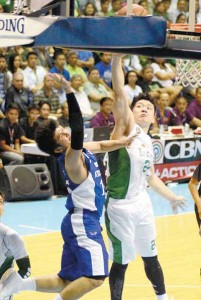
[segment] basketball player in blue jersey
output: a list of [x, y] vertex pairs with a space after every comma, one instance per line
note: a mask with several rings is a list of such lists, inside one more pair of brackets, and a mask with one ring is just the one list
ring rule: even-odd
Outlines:
[[[101, 286], [108, 274], [108, 256], [101, 232], [101, 227], [99, 221], [105, 200], [105, 191], [97, 161], [91, 152], [83, 148], [83, 121], [80, 109], [74, 94], [71, 89], [67, 81], [58, 75], [51, 75], [62, 84], [66, 91], [69, 110], [69, 123], [71, 130], [71, 137], [66, 129], [60, 126], [53, 120], [48, 120], [38, 127], [36, 133], [36, 141], [40, 149], [52, 155], [57, 155], [62, 168], [69, 194], [67, 200], [66, 206], [68, 213], [62, 221], [61, 230], [64, 243], [62, 256], [61, 269], [58, 275], [46, 276], [22, 280], [13, 269], [9, 269], [4, 275], [1, 281], [0, 288], [0, 298], [24, 290], [33, 290], [44, 292], [60, 293], [54, 300], [71, 300], [79, 299], [84, 295], [97, 287]], [[112, 151], [129, 145], [132, 139], [127, 140], [122, 140], [94, 142], [84, 145], [93, 152]]]
[[123, 291], [124, 278], [128, 263], [135, 259], [137, 253], [142, 257], [146, 274], [148, 278], [151, 282], [158, 300], [168, 300], [165, 288], [163, 273], [157, 257], [157, 249], [155, 244], [156, 234], [153, 211], [150, 199], [146, 189], [148, 185], [164, 197], [169, 200], [174, 210], [178, 207], [183, 207], [185, 203], [184, 197], [176, 195], [168, 189], [162, 181], [155, 175], [153, 161], [153, 149], [151, 140], [147, 133], [150, 126], [154, 119], [155, 109], [151, 98], [147, 95], [143, 94], [138, 98], [134, 99], [130, 110], [128, 98], [124, 90], [124, 76], [121, 63], [121, 56], [114, 55], [112, 63], [112, 78], [115, 97], [113, 104], [113, 110], [115, 121], [115, 126], [112, 135], [112, 139], [119, 139], [125, 136], [138, 134], [131, 144], [130, 148], [123, 148], [109, 153], [107, 190], [108, 194], [106, 205], [106, 224], [110, 245], [110, 257], [113, 262], [110, 272], [109, 281], [112, 300], [121, 300]]

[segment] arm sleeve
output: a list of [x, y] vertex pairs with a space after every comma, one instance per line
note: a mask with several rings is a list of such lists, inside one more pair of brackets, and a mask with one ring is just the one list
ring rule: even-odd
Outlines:
[[80, 108], [74, 93], [71, 93], [67, 94], [67, 100], [69, 111], [69, 125], [71, 129], [71, 148], [75, 150], [80, 150], [83, 148], [84, 130], [83, 120]]
[[28, 256], [24, 243], [19, 235], [14, 230], [10, 229], [9, 228], [9, 232], [8, 230], [5, 239], [5, 241], [7, 249], [9, 249], [13, 256], [14, 256], [15, 260], [21, 259], [22, 258]]

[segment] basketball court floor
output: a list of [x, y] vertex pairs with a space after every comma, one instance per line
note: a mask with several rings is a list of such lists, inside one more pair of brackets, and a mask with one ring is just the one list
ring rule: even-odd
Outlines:
[[[179, 195], [185, 195], [188, 205], [184, 211], [179, 211], [178, 215], [173, 215], [168, 202], [157, 195], [151, 190], [149, 191], [153, 204], [158, 235], [157, 242], [160, 262], [163, 268], [169, 300], [201, 300], [201, 238], [198, 234], [198, 229], [193, 210], [193, 201], [188, 190], [187, 184], [172, 184], [171, 189]], [[5, 203], [5, 212], [2, 221], [22, 235], [27, 247], [31, 259], [32, 269], [32, 276], [57, 273], [60, 267], [60, 259], [62, 248], [62, 241], [60, 233], [60, 224], [63, 217], [66, 213], [65, 205], [66, 197], [53, 198], [46, 200], [11, 202]], [[130, 263], [126, 276], [123, 300], [154, 300], [155, 298], [153, 290], [144, 273], [142, 261], [139, 256], [134, 263]], [[109, 291], [108, 280], [106, 280], [103, 286], [93, 291], [81, 299], [85, 300], [110, 300]], [[35, 292], [22, 292], [14, 297], [15, 300], [52, 300], [56, 296], [53, 294], [46, 294]], [[102, 217], [103, 233], [107, 245], [107, 239], [104, 227], [104, 220]]]

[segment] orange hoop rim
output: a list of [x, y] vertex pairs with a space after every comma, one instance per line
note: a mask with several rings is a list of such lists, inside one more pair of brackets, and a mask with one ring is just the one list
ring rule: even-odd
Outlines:
[[[180, 31], [187, 31], [188, 33], [189, 28], [189, 24], [187, 23], [183, 24], [179, 23], [170, 23], [169, 29], [171, 30]], [[194, 32], [201, 33], [201, 24], [195, 24], [194, 27]]]

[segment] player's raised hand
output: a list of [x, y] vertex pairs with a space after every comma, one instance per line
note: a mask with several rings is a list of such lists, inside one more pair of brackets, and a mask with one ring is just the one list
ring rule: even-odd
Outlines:
[[187, 206], [185, 197], [183, 196], [175, 196], [170, 202], [172, 208], [174, 213], [178, 213], [178, 208], [181, 208], [182, 210]]
[[56, 85], [58, 86], [58, 85], [66, 91], [66, 93], [68, 93], [72, 92], [70, 84], [70, 82], [65, 79], [62, 75], [54, 73], [49, 73], [50, 77], [54, 79]]

